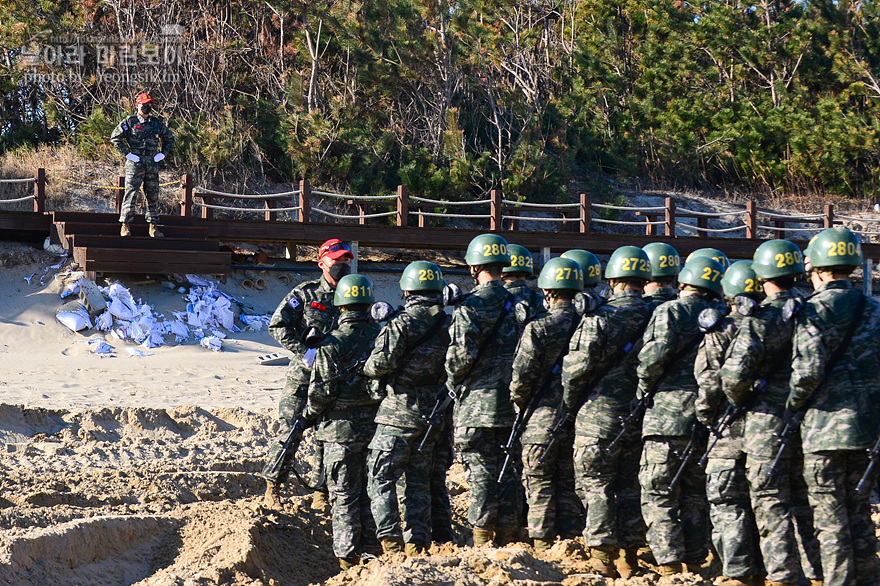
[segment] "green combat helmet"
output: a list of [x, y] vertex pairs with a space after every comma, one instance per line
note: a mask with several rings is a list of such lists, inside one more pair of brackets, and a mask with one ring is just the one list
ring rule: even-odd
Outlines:
[[790, 276], [797, 276], [804, 273], [804, 260], [800, 250], [795, 244], [787, 240], [776, 239], [762, 243], [754, 252], [752, 268], [759, 279], [766, 280]]
[[571, 259], [558, 257], [551, 259], [545, 264], [540, 273], [538, 280], [538, 288], [546, 290], [552, 290], [567, 289], [581, 291], [584, 287], [582, 266], [579, 263]]
[[560, 257], [576, 261], [580, 265], [583, 272], [584, 282], [584, 286], [593, 286], [598, 285], [601, 279], [601, 266], [597, 257], [592, 253], [588, 251], [579, 249], [573, 249], [563, 253]]
[[648, 255], [643, 249], [633, 246], [624, 246], [615, 250], [610, 257], [605, 270], [605, 280], [625, 278], [640, 278], [650, 282], [652, 276], [650, 259]]
[[525, 247], [515, 244], [509, 244], [507, 248], [510, 258], [510, 266], [503, 268], [502, 273], [520, 273], [528, 275], [533, 275], [533, 258], [531, 254]]
[[440, 268], [436, 264], [425, 261], [416, 261], [410, 263], [404, 270], [400, 279], [399, 283], [401, 290], [406, 292], [419, 291], [442, 291], [445, 285]]
[[689, 259], [685, 264], [680, 273], [678, 278], [680, 284], [693, 286], [711, 291], [719, 296], [723, 296], [722, 282], [722, 278], [725, 272], [724, 266], [720, 263], [712, 258], [705, 256], [698, 256]]
[[854, 267], [862, 264], [862, 252], [858, 236], [848, 229], [840, 227], [832, 227], [824, 230], [811, 239], [805, 252], [806, 261], [812, 268], [827, 267]]
[[651, 275], [653, 279], [667, 277], [675, 277], [680, 273], [681, 267], [681, 259], [676, 249], [667, 243], [654, 242], [643, 247], [643, 249], [648, 256], [651, 267]]
[[495, 234], [482, 234], [472, 239], [469, 245], [465, 257], [466, 262], [470, 266], [478, 266], [496, 263], [506, 265], [510, 265], [511, 261], [508, 244], [506, 240], [500, 236]]
[[763, 293], [751, 261], [737, 261], [731, 265], [725, 273], [721, 280], [722, 289], [725, 297], [729, 299], [733, 299], [741, 295], [745, 295], [760, 298], [764, 297]]
[[359, 274], [350, 274], [341, 278], [336, 288], [334, 298], [334, 305], [338, 307], [357, 304], [372, 304], [375, 300], [372, 283], [367, 277]]
[[702, 248], [691, 253], [686, 259], [685, 264], [698, 257], [703, 257], [710, 258], [721, 264], [725, 271], [731, 264], [725, 253], [717, 249], [711, 248]]

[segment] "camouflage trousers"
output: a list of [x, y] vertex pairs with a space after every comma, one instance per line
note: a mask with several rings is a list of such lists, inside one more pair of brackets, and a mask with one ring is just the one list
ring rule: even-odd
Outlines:
[[686, 468], [674, 490], [669, 491], [669, 486], [681, 463], [681, 456], [689, 440], [689, 436], [650, 436], [645, 438], [640, 465], [639, 480], [641, 487], [641, 505], [643, 517], [647, 526], [647, 540], [658, 564], [669, 564], [682, 562], [699, 567], [705, 560], [708, 553], [708, 509], [706, 497], [706, 479], [704, 473], [695, 460]]
[[868, 464], [868, 455], [862, 450], [840, 450], [804, 454], [804, 477], [807, 485], [810, 504], [813, 510], [826, 586], [866, 586], [880, 584], [880, 570], [876, 553], [877, 541], [871, 511], [869, 498], [870, 490], [856, 491], [856, 487]]
[[[307, 386], [288, 380], [281, 397], [279, 404], [279, 417], [281, 421], [281, 428], [279, 434], [270, 445], [266, 463], [261, 474], [268, 482], [280, 484], [287, 482], [294, 454], [290, 453], [286, 455], [280, 466], [272, 473], [271, 469], [282, 449], [282, 443], [295, 421], [296, 417], [302, 413], [306, 404]], [[323, 442], [314, 440], [314, 456], [310, 482], [312, 486], [322, 490], [326, 490], [326, 482], [323, 467], [323, 460], [324, 446]]]
[[431, 506], [431, 539], [436, 543], [443, 543], [455, 541], [452, 527], [452, 513], [446, 478], [447, 471], [452, 464], [454, 457], [452, 427], [448, 420], [437, 433], [437, 441], [435, 447], [430, 476]]
[[[572, 438], [570, 434], [568, 437], [560, 437], [548, 453], [546, 444], [527, 444], [522, 446], [523, 479], [525, 483], [525, 496], [528, 507], [528, 530], [530, 538], [551, 539], [557, 536], [570, 537], [578, 535], [583, 529], [584, 512], [575, 490]], [[538, 461], [544, 456], [543, 463]]]
[[123, 223], [129, 223], [134, 219], [136, 202], [135, 198], [143, 185], [145, 199], [145, 216], [148, 223], [158, 223], [159, 219], [158, 207], [159, 187], [158, 165], [151, 161], [144, 161], [137, 163], [126, 161], [125, 166], [125, 193], [122, 201], [119, 221]]
[[[430, 519], [431, 505], [430, 476], [436, 436], [429, 437], [421, 453], [417, 450], [426, 430], [403, 428], [379, 424], [369, 447], [370, 452], [367, 463], [367, 487], [372, 513], [376, 523], [378, 538], [403, 537], [407, 543], [426, 545], [430, 543]], [[401, 530], [401, 515], [398, 503], [398, 481], [401, 487], [403, 510], [403, 530]]]
[[807, 489], [803, 477], [803, 458], [799, 444], [790, 446], [786, 454], [780, 461], [773, 475], [769, 474], [773, 458], [748, 454], [746, 461], [747, 475], [753, 510], [760, 537], [759, 544], [768, 580], [786, 583], [796, 583], [800, 574], [812, 580], [822, 580], [822, 574], [818, 543], [815, 534], [812, 515], [807, 498]]
[[506, 474], [500, 483], [496, 482], [505, 458], [501, 448], [507, 442], [510, 432], [509, 428], [461, 428], [455, 428], [455, 445], [471, 491], [468, 513], [468, 521], [475, 529], [496, 530], [500, 529], [513, 530], [517, 527], [518, 509], [518, 491], [517, 482], [513, 474]]
[[641, 439], [629, 437], [618, 443], [609, 454], [606, 450], [612, 440], [577, 436], [574, 445], [574, 467], [578, 493], [586, 510], [586, 521], [583, 533], [587, 547], [611, 546], [627, 549], [645, 546], [645, 524], [640, 506], [639, 461], [641, 450]]
[[742, 453], [738, 458], [709, 458], [706, 467], [706, 489], [709, 505], [709, 515], [712, 526], [712, 541], [722, 561], [722, 576], [740, 578], [760, 575], [763, 569], [760, 552], [758, 531], [754, 515], [751, 507], [748, 482], [746, 474], [746, 454]]
[[324, 462], [332, 511], [332, 529], [334, 554], [339, 558], [350, 558], [366, 551], [377, 551], [379, 547], [376, 537], [376, 527], [371, 513], [369, 500], [366, 490], [366, 477], [367, 441], [353, 441], [345, 443], [326, 442], [324, 449]]

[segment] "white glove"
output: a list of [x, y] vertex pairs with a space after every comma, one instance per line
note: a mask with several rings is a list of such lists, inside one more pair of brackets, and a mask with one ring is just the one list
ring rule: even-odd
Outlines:
[[158, 153], [154, 156], [154, 162], [159, 162], [163, 160], [164, 160], [165, 156], [164, 153], [160, 153], [162, 152]]
[[311, 368], [315, 360], [317, 348], [309, 348], [303, 356], [302, 360], [307, 368]]
[[140, 161], [140, 157], [139, 156], [132, 153], [128, 153], [125, 158], [131, 161], [136, 163]]

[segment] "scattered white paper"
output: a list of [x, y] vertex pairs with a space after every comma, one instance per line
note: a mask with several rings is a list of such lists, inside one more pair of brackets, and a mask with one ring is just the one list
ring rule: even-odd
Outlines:
[[222, 347], [222, 340], [214, 336], [208, 336], [201, 339], [200, 343], [202, 347], [208, 348], [215, 352], [221, 351]]
[[302, 360], [306, 367], [311, 368], [314, 362], [316, 355], [316, 348], [309, 348], [304, 354]]
[[146, 357], [151, 356], [154, 354], [145, 352], [133, 347], [126, 348], [127, 352], [133, 356], [142, 357]]

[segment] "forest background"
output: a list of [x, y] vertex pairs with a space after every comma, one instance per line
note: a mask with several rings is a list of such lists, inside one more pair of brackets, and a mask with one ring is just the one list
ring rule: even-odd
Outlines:
[[107, 140], [115, 124], [132, 111], [136, 93], [149, 91], [177, 139], [170, 166], [196, 173], [199, 181], [243, 185], [256, 176], [287, 183], [306, 177], [314, 184], [360, 194], [392, 192], [401, 182], [417, 195], [472, 200], [499, 185], [508, 197], [547, 202], [566, 200], [571, 187], [610, 178], [709, 190], [878, 198], [880, 189], [880, 11], [876, 1], [715, 0], [693, 3], [680, 0], [373, 0], [361, 3], [344, 0], [185, 0], [3, 0], [0, 16], [0, 153], [63, 144], [73, 145], [84, 158], [119, 159]]

